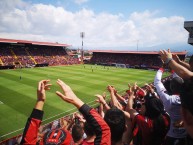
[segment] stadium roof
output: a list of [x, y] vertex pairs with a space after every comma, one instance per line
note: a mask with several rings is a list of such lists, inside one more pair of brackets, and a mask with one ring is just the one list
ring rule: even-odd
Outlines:
[[192, 32], [193, 30], [193, 21], [185, 21], [184, 23], [184, 27], [188, 32]]
[[34, 41], [22, 40], [8, 39], [0, 38], [0, 43], [6, 43], [21, 44], [25, 44], [38, 45], [51, 46], [55, 46], [66, 47], [71, 45], [66, 44], [62, 44], [55, 42], [57, 43], [47, 42], [42, 42]]
[[193, 45], [193, 21], [185, 21], [184, 23], [184, 27], [189, 33], [188, 43], [192, 45]]
[[[159, 51], [121, 51], [107, 50], [93, 50], [90, 52], [97, 53], [123, 53], [126, 54], [124, 53], [131, 54], [159, 54]], [[182, 55], [186, 55], [187, 53], [187, 51], [182, 51], [180, 52], [171, 52], [174, 54]]]

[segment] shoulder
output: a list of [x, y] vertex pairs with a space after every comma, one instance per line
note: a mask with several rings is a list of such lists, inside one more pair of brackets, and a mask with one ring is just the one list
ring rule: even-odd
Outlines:
[[139, 123], [140, 122], [146, 122], [147, 121], [147, 117], [143, 116], [144, 115], [137, 114], [134, 118], [135, 121]]
[[135, 121], [139, 124], [147, 124], [151, 125], [153, 121], [149, 118], [145, 116], [139, 114], [135, 116]]

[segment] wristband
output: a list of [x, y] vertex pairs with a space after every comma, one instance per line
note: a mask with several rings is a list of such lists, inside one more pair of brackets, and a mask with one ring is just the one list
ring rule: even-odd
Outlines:
[[163, 73], [164, 72], [164, 68], [159, 68], [159, 70]]
[[166, 66], [171, 60], [174, 60], [171, 58], [167, 58], [165, 62]]

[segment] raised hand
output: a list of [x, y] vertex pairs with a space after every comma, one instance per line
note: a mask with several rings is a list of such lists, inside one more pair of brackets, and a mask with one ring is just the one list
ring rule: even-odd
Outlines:
[[50, 90], [50, 86], [52, 85], [47, 83], [51, 81], [49, 80], [42, 80], [38, 83], [37, 94], [37, 101], [43, 101], [43, 103], [46, 99], [46, 92], [45, 94], [46, 90]]
[[57, 82], [57, 83], [61, 88], [63, 92], [64, 93], [62, 93], [58, 91], [56, 91], [56, 94], [63, 100], [74, 105], [78, 108], [80, 108], [84, 103], [77, 97], [69, 86], [62, 81], [63, 80], [58, 79]]
[[109, 85], [108, 84], [107, 89], [110, 93], [115, 93], [116, 91], [114, 87], [114, 86]]
[[103, 92], [103, 95], [102, 95], [105, 101], [106, 97], [106, 92]]
[[178, 63], [180, 63], [181, 60], [180, 59], [176, 53], [174, 56], [173, 54], [173, 59]]
[[138, 87], [137, 82], [135, 82], [133, 86], [134, 91], [137, 91]]
[[98, 98], [97, 99], [96, 101], [100, 103], [105, 104], [107, 102], [103, 99], [105, 98], [101, 95], [97, 94], [98, 95], [94, 95]]
[[167, 50], [169, 51], [164, 50], [160, 50], [159, 55], [160, 53], [161, 58], [165, 63], [167, 59], [172, 58], [172, 52], [171, 54], [170, 49]]
[[34, 108], [39, 110], [43, 110], [44, 103], [46, 99], [46, 92], [45, 94], [46, 90], [50, 90], [50, 86], [52, 85], [47, 83], [51, 80], [42, 80], [38, 83], [37, 94], [37, 101]]

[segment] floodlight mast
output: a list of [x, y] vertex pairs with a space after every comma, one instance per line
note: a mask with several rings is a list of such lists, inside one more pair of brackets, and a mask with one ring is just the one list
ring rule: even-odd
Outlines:
[[82, 45], [81, 56], [81, 60], [83, 64], [84, 53], [83, 46], [83, 39], [85, 36], [85, 32], [81, 32], [80, 35], [80, 36], [82, 39]]
[[137, 40], [137, 52], [138, 50], [138, 46], [139, 40]]

